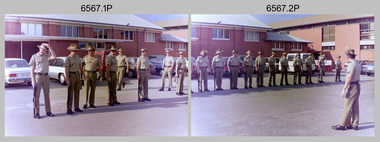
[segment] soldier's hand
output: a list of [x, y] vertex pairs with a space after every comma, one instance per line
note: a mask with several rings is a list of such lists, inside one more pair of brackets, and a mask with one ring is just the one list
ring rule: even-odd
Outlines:
[[66, 83], [69, 88], [70, 85], [70, 80], [68, 79], [66, 79]]
[[128, 71], [130, 70], [126, 70], [126, 73], [130, 72]]
[[198, 69], [197, 71], [198, 75], [200, 72]]
[[138, 74], [137, 77], [138, 81], [140, 78], [140, 76]]
[[34, 88], [36, 86], [36, 82], [31, 82], [32, 87]]
[[341, 97], [345, 97], [345, 92], [344, 89], [341, 93]]
[[231, 73], [230, 69], [228, 69], [228, 72]]
[[100, 76], [100, 82], [102, 82], [103, 78], [104, 77]]
[[111, 82], [111, 78], [109, 76], [107, 79], [108, 82]]
[[86, 76], [84, 74], [83, 76], [83, 80], [86, 80]]
[[151, 77], [151, 73], [149, 73], [149, 77]]

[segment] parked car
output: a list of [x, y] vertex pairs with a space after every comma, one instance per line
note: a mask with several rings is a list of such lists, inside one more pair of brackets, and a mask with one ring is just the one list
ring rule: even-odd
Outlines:
[[[361, 65], [361, 68], [368, 63], [372, 61], [369, 60], [354, 60]], [[347, 67], [348, 63], [345, 63], [344, 68], [344, 70], [347, 70]], [[363, 71], [361, 71], [361, 74], [363, 74]]]
[[198, 76], [197, 77], [197, 72], [196, 65], [197, 67], [196, 59], [193, 57], [191, 57], [192, 64], [191, 69], [192, 73], [191, 71], [191, 77], [193, 78], [197, 78]]
[[29, 65], [25, 59], [13, 58], [5, 58], [5, 86], [7, 86], [10, 84], [14, 84], [25, 83], [29, 85], [31, 84], [31, 77], [30, 75], [31, 69]]
[[367, 74], [368, 76], [372, 76], [370, 75], [374, 74], [375, 71], [373, 70], [375, 70], [374, 61], [371, 61], [369, 62], [365, 65], [362, 66], [362, 72], [363, 74]]
[[[275, 64], [276, 72], [280, 71], [279, 70], [279, 62], [280, 58], [278, 57], [274, 57], [276, 63]], [[267, 57], [265, 58], [266, 62], [266, 70], [264, 71], [269, 72], [269, 62], [268, 64], [269, 57]]]
[[155, 58], [164, 58], [166, 56], [162, 55], [149, 55], [148, 58], [149, 60]]
[[[137, 67], [136, 69], [137, 59], [139, 57], [128, 57], [129, 68], [129, 72], [125, 75], [131, 78], [133, 77], [137, 77], [137, 70], [136, 72]], [[149, 61], [150, 71], [152, 74], [156, 72], [154, 64]]]
[[[287, 55], [288, 62], [289, 68], [289, 72], [294, 72], [294, 70], [293, 63], [297, 53], [290, 53], [288, 54]], [[306, 72], [306, 69], [305, 60], [309, 57], [309, 53], [300, 53], [300, 58], [302, 59], [303, 63], [303, 72]], [[313, 64], [312, 66], [313, 74], [316, 70], [316, 64]], [[281, 70], [281, 64], [279, 67], [279, 70]], [[312, 55], [314, 59], [314, 55], [312, 53]]]
[[163, 59], [165, 58], [158, 57], [156, 58], [151, 58], [149, 61], [155, 66], [155, 70], [154, 74], [159, 74], [161, 77], [163, 73], [162, 63], [163, 65]]
[[64, 68], [66, 57], [56, 57], [56, 59], [54, 60], [50, 60], [49, 67], [49, 73], [50, 78], [59, 80], [59, 82], [63, 85], [67, 84], [66, 83], [65, 66]]

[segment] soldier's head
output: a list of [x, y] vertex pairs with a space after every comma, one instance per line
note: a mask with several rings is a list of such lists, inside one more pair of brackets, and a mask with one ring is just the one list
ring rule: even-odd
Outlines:
[[273, 57], [277, 54], [274, 52], [272, 52], [271, 55]]
[[342, 57], [339, 55], [338, 54], [337, 59], [340, 59]]
[[283, 52], [282, 56], [285, 58], [286, 58], [287, 54], [286, 52]]
[[39, 53], [41, 56], [45, 55], [48, 49], [46, 46], [47, 46], [47, 43], [42, 43], [41, 45], [37, 45], [37, 46], [39, 49]]
[[78, 45], [74, 44], [70, 44], [70, 46], [66, 48], [71, 52], [71, 54], [75, 55], [78, 50], [80, 50], [80, 47]]
[[309, 54], [308, 58], [312, 58], [312, 55], [309, 51], [308, 56]]
[[234, 55], [232, 56], [236, 56], [237, 54], [237, 50], [234, 49], [231, 53]]
[[123, 55], [123, 51], [125, 51], [121, 48], [120, 48], [116, 51], [118, 51], [119, 55]]
[[296, 54], [299, 59], [300, 57], [300, 53], [298, 53]]
[[253, 51], [249, 50], [246, 52], [247, 56], [251, 56], [252, 52]]
[[180, 58], [182, 58], [184, 53], [182, 52], [184, 51], [179, 51], [179, 53], [178, 53]]
[[263, 51], [260, 50], [258, 53], [258, 57], [259, 55], [260, 57], [263, 55]]
[[170, 50], [169, 49], [165, 50], [166, 57], [167, 56], [171, 55], [170, 54]]
[[345, 51], [345, 53], [348, 59], [355, 59], [356, 55], [354, 49], [347, 49], [349, 50]]
[[116, 47], [112, 45], [110, 48], [110, 51], [112, 55], [116, 55], [117, 51], [117, 47]]
[[207, 55], [207, 51], [206, 50], [202, 50], [200, 53], [201, 56], [205, 57]]
[[146, 55], [147, 48], [146, 50], [146, 48], [142, 48], [141, 51], [141, 55], [145, 57]]
[[223, 52], [223, 50], [219, 49], [218, 49], [215, 54], [218, 56], [220, 56], [221, 52]]
[[93, 56], [95, 52], [95, 48], [94, 47], [90, 45], [86, 45], [87, 50], [89, 55], [92, 56]]

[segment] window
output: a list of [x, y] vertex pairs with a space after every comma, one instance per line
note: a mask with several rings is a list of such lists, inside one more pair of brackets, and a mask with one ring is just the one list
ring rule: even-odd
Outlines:
[[177, 50], [182, 51], [186, 51], [186, 43], [179, 43], [179, 49]]
[[126, 31], [121, 31], [121, 38], [125, 40], [133, 41], [134, 39], [134, 32], [133, 31], [129, 31], [125, 30]]
[[191, 29], [191, 38], [196, 38], [196, 29], [197, 28], [193, 27]]
[[289, 60], [287, 61], [294, 61], [295, 55], [288, 55], [287, 59]]
[[230, 36], [229, 30], [225, 29], [214, 29], [216, 28], [212, 29], [212, 39], [218, 39], [225, 40], [229, 40]]
[[244, 33], [244, 40], [247, 41], [257, 41], [258, 43], [259, 39], [259, 32], [249, 31], [244, 31], [245, 35]]
[[323, 41], [321, 42], [334, 42], [335, 40], [335, 26], [331, 26], [332, 25], [328, 26], [324, 26], [323, 29], [323, 34], [322, 32], [323, 36]]
[[93, 28], [93, 36], [94, 38], [107, 39], [109, 38], [109, 31], [110, 31], [109, 29], [97, 28]]
[[79, 42], [78, 45], [81, 49], [85, 50], [85, 45], [87, 44], [92, 46], [96, 48], [94, 49], [105, 49], [106, 45], [105, 44], [107, 43], [101, 43], [87, 42]]
[[61, 36], [68, 37], [78, 37], [79, 35], [79, 28], [75, 26], [69, 26], [61, 25]]
[[360, 23], [360, 36], [361, 40], [374, 40], [375, 38], [375, 25], [374, 21], [371, 21], [374, 19], [368, 20], [368, 19], [366, 20], [362, 20], [364, 21]]
[[322, 46], [322, 51], [329, 50], [335, 50], [335, 46]]
[[293, 42], [291, 45], [291, 50], [294, 51], [301, 51], [302, 49], [302, 43], [298, 42]]
[[145, 42], [155, 42], [155, 33], [147, 32], [145, 32]]
[[374, 45], [361, 45], [360, 48], [362, 50], [367, 50], [374, 49]]
[[173, 50], [174, 48], [174, 43], [172, 42], [166, 42], [165, 46], [165, 50]]
[[21, 35], [37, 36], [42, 36], [43, 29], [42, 28], [42, 24], [25, 23], [21, 23]]
[[273, 46], [272, 50], [284, 50], [285, 48], [285, 42], [274, 42], [273, 45], [274, 43], [274, 48]]

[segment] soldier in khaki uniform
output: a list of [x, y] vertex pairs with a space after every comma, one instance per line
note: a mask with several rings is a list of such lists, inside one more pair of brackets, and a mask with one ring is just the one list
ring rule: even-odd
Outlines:
[[322, 54], [319, 58], [318, 62], [318, 66], [320, 70], [319, 75], [318, 82], [320, 83], [324, 83], [323, 78], [323, 77], [325, 74], [325, 64], [327, 61], [325, 55], [326, 54]]
[[297, 55], [293, 63], [294, 71], [294, 85], [297, 85], [296, 81], [297, 79], [298, 76], [298, 84], [301, 85], [302, 85], [301, 80], [303, 68], [303, 62], [301, 58], [300, 57], [300, 53], [297, 53]]
[[213, 57], [212, 62], [212, 69], [214, 73], [215, 78], [214, 82], [215, 86], [215, 91], [223, 90], [222, 87], [222, 80], [224, 71], [225, 61], [220, 55], [223, 50], [220, 50], [220, 49], [215, 52], [216, 56]]
[[[101, 69], [102, 64], [101, 60], [95, 56], [94, 57], [95, 49], [93, 46], [87, 46], [88, 53], [89, 54], [82, 58], [85, 65], [85, 68], [84, 66], [85, 73], [84, 73], [86, 78], [84, 82], [85, 90], [84, 88], [85, 93], [84, 98], [84, 102], [83, 109], [86, 109], [88, 105], [87, 106], [88, 102], [90, 104], [89, 107], [94, 108], [96, 108], [95, 104], [94, 106], [95, 100], [95, 92], [97, 80], [97, 75], [96, 71], [98, 70], [98, 71], [100, 75], [100, 81], [101, 83], [103, 78], [103, 74], [102, 67]], [[90, 90], [90, 95], [89, 93]]]
[[201, 56], [198, 57], [196, 61], [197, 63], [197, 71], [199, 75], [198, 82], [198, 92], [202, 92], [202, 79], [203, 81], [204, 87], [204, 91], [209, 91], [208, 88], [208, 79], [209, 65], [209, 61], [207, 56], [207, 52], [208, 51], [204, 50], [200, 52]]
[[244, 57], [243, 67], [244, 69], [245, 77], [244, 81], [245, 81], [244, 83], [245, 89], [248, 89], [248, 80], [249, 82], [249, 88], [253, 88], [252, 85], [252, 78], [254, 63], [252, 55], [251, 57], [252, 52], [253, 51], [249, 50], [245, 53], [248, 55]]
[[264, 75], [265, 69], [265, 59], [262, 54], [263, 54], [263, 51], [259, 51], [258, 54], [259, 54], [258, 58], [257, 56], [255, 62], [257, 73], [257, 77], [256, 79], [257, 87], [264, 87], [263, 82]]
[[[84, 74], [84, 71], [82, 67], [81, 60], [79, 56], [75, 54], [80, 48], [79, 46], [75, 44], [71, 44], [67, 49], [71, 52], [69, 56], [66, 57], [65, 63], [66, 83], [68, 88], [67, 105], [67, 114], [73, 114], [72, 107], [72, 103], [74, 99], [74, 110], [78, 112], [83, 112], [79, 107], [79, 100], [81, 80], [80, 77], [81, 77], [80, 73]], [[84, 79], [86, 79], [86, 76], [84, 75]]]
[[138, 57], [136, 67], [137, 67], [136, 71], [137, 69], [138, 88], [138, 94], [139, 96], [138, 101], [141, 102], [147, 101], [151, 101], [152, 100], [148, 98], [148, 84], [149, 78], [151, 75], [150, 71], [149, 60], [146, 54], [147, 49], [146, 48], [142, 48], [141, 51], [142, 56]]
[[274, 57], [277, 54], [274, 52], [271, 53], [273, 54], [269, 57], [268, 61], [269, 65], [269, 82], [268, 86], [272, 86], [271, 84], [272, 82], [272, 78], [273, 80], [273, 86], [277, 86], [276, 83], [276, 69], [275, 65], [276, 61]]
[[336, 69], [335, 78], [335, 82], [339, 82], [337, 81], [341, 82], [340, 75], [342, 69], [342, 65], [341, 67], [342, 63], [340, 59], [342, 57], [338, 55], [337, 58], [336, 62], [335, 60]]
[[169, 86], [168, 91], [171, 91], [172, 85], [172, 77], [173, 73], [172, 73], [174, 65], [174, 59], [171, 55], [170, 57], [170, 51], [168, 50], [165, 51], [166, 55], [164, 59], [163, 58], [162, 70], [163, 68], [162, 83], [162, 87], [158, 90], [160, 91], [164, 91], [165, 84], [165, 80], [168, 75], [169, 78]]
[[288, 53], [284, 52], [282, 58], [280, 59], [281, 69], [281, 81], [280, 86], [283, 86], [283, 80], [285, 76], [285, 81], [286, 85], [291, 85], [288, 82], [288, 73], [289, 67], [288, 63], [287, 54]]
[[[41, 89], [43, 86], [44, 97], [45, 101], [45, 105], [46, 115], [51, 117], [55, 117], [54, 116], [51, 112], [50, 99], [50, 78], [48, 74], [49, 70], [49, 60], [53, 60], [57, 57], [54, 51], [50, 46], [50, 45], [46, 43], [41, 43], [43, 44], [36, 46], [39, 47], [39, 52], [35, 54], [32, 55], [29, 65], [31, 66], [31, 76], [32, 84], [33, 88], [36, 88], [35, 96], [36, 102], [35, 106], [36, 108], [35, 117], [36, 119], [40, 119], [40, 114], [39, 116], [40, 108], [39, 101]], [[51, 55], [46, 54], [47, 50], [50, 50]]]
[[311, 81], [312, 77], [312, 64], [316, 63], [315, 62], [314, 58], [313, 58], [311, 53], [309, 53], [309, 55], [307, 59], [305, 60], [306, 68], [306, 73], [305, 84], [313, 84], [312, 79]]
[[107, 84], [108, 88], [107, 89], [107, 103], [109, 106], [113, 106], [115, 104], [121, 104], [117, 101], [116, 90], [117, 78], [116, 73], [118, 69], [118, 66], [117, 61], [115, 57], [116, 55], [117, 49], [115, 46], [111, 46], [110, 51], [111, 49], [111, 53], [106, 57], [106, 68]]
[[237, 56], [237, 50], [233, 50], [231, 53], [234, 55], [230, 56], [227, 62], [227, 64], [228, 70], [230, 74], [230, 89], [238, 89], [237, 86], [238, 80], [238, 76], [240, 65], [240, 60]]
[[119, 54], [116, 58], [118, 66], [117, 76], [118, 80], [118, 87], [117, 91], [120, 91], [121, 89], [121, 87], [122, 85], [124, 89], [126, 83], [125, 83], [123, 79], [124, 75], [124, 73], [128, 73], [129, 71], [129, 67], [128, 58], [124, 55], [123, 54], [123, 49], [121, 48], [118, 49]]
[[187, 77], [187, 70], [186, 61], [184, 57], [183, 59], [183, 52], [181, 51], [180, 50], [179, 55], [180, 55], [178, 59], [177, 57], [176, 64], [176, 76], [178, 79], [176, 89], [176, 94], [179, 95], [184, 95], [185, 93], [183, 92], [184, 84], [184, 79], [186, 75]]

